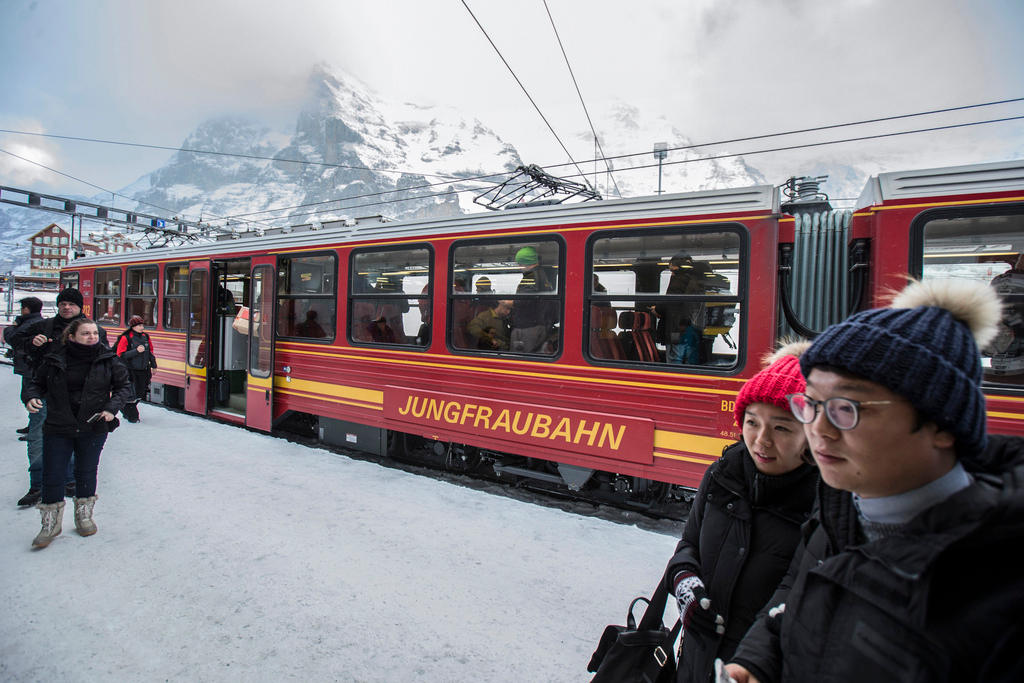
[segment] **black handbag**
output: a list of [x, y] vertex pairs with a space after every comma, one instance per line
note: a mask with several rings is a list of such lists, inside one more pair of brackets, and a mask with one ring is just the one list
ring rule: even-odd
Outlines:
[[[678, 620], [670, 630], [663, 625], [663, 615], [668, 593], [663, 579], [649, 600], [640, 596], [631, 602], [625, 626], [611, 625], [606, 627], [597, 648], [593, 654], [586, 670], [596, 673], [591, 683], [672, 683], [677, 668], [672, 648], [682, 626]], [[638, 627], [633, 614], [633, 609], [638, 602], [648, 603]]]

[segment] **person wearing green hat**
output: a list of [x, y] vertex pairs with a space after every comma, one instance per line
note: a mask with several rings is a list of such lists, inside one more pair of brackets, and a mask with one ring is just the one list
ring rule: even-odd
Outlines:
[[[558, 301], [527, 298], [517, 300], [512, 312], [510, 350], [514, 352], [531, 353], [553, 353], [552, 339], [554, 331], [553, 327], [558, 320]], [[524, 246], [517, 251], [515, 257], [516, 263], [522, 268], [523, 274], [517, 289], [517, 294], [538, 294], [556, 291], [557, 278], [548, 267], [541, 265], [537, 249], [531, 246]]]

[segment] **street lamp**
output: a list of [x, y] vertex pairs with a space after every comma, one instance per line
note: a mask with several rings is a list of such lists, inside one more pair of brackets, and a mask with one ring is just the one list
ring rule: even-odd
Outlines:
[[662, 161], [666, 158], [668, 153], [667, 148], [667, 143], [662, 142], [660, 143], [654, 143], [653, 150], [653, 155], [659, 162], [658, 166], [659, 170], [658, 177], [658, 192], [659, 196], [662, 192]]

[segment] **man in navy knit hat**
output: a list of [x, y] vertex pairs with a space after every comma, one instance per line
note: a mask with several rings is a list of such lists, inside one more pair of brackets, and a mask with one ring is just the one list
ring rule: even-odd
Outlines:
[[853, 681], [1024, 681], [1024, 572], [1012, 558], [1024, 543], [1024, 441], [1015, 438], [987, 436], [980, 352], [994, 333], [1001, 309], [996, 294], [984, 283], [932, 280], [912, 283], [887, 308], [865, 311], [827, 329], [800, 358], [807, 389], [788, 398], [793, 415], [802, 423], [825, 486], [819, 489], [816, 513], [807, 524], [787, 576], [743, 640], [726, 669], [737, 683]]

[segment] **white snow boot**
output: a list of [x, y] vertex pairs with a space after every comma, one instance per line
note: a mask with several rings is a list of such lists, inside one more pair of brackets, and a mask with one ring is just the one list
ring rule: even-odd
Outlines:
[[92, 535], [97, 532], [97, 525], [92, 521], [93, 507], [98, 496], [94, 495], [86, 498], [75, 498], [75, 524], [77, 532], [83, 537]]
[[63, 500], [56, 503], [44, 504], [40, 503], [37, 507], [41, 511], [42, 523], [42, 527], [39, 533], [32, 542], [33, 547], [40, 548], [45, 548], [62, 532], [62, 519], [65, 503]]

